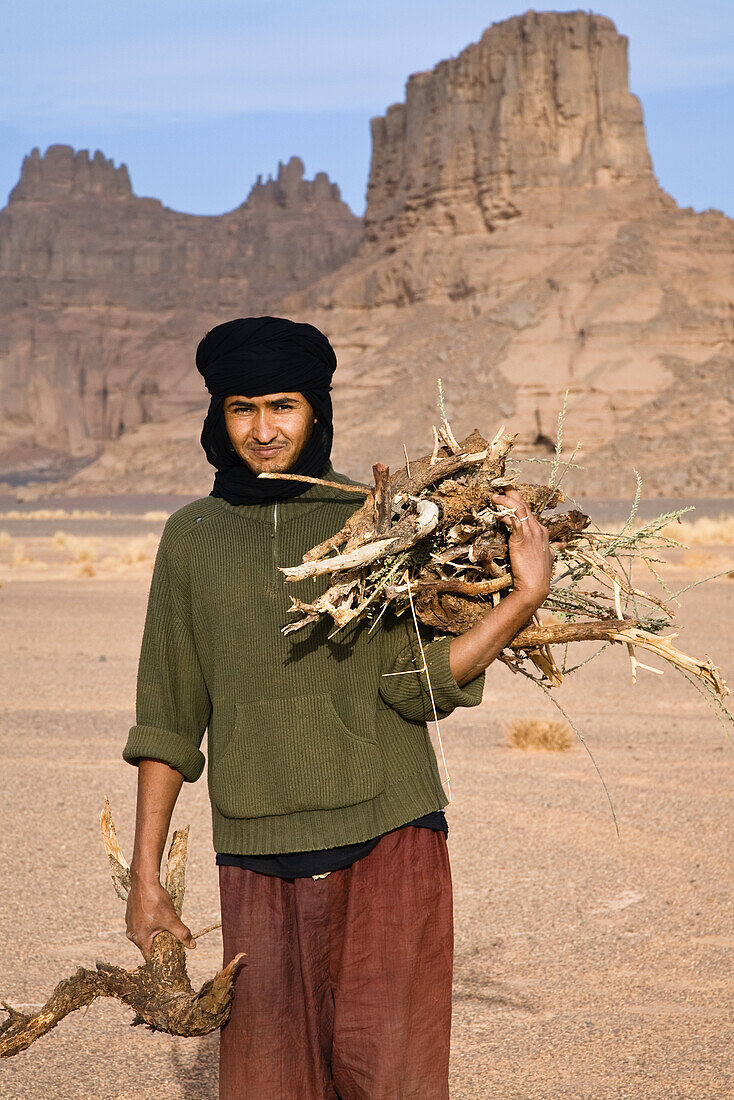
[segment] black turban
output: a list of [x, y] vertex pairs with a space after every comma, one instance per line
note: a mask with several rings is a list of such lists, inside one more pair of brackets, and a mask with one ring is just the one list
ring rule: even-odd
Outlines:
[[322, 477], [329, 461], [333, 435], [330, 385], [337, 358], [326, 336], [312, 325], [277, 317], [263, 316], [237, 319], [225, 322], [211, 329], [199, 343], [196, 354], [196, 364], [212, 397], [201, 434], [201, 443], [209, 461], [217, 470], [211, 495], [222, 497], [233, 504], [250, 504], [296, 496], [310, 488], [308, 483], [260, 479], [238, 455], [230, 441], [224, 418], [224, 400], [229, 395], [258, 396], [274, 393], [300, 392], [312, 407], [317, 421], [291, 472], [314, 477]]

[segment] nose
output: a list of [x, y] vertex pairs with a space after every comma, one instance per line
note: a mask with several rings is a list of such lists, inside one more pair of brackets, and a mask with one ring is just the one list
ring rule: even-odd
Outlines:
[[253, 436], [256, 443], [263, 444], [267, 444], [273, 442], [277, 435], [277, 427], [270, 421], [267, 409], [262, 409], [258, 411], [253, 430]]

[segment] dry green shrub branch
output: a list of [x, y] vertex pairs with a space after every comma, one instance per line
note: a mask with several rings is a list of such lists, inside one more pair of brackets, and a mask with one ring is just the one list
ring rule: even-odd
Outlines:
[[[132, 1026], [143, 1024], [151, 1030], [182, 1036], [201, 1036], [221, 1027], [229, 1017], [235, 976], [244, 956], [240, 953], [224, 969], [202, 985], [198, 992], [193, 989], [186, 969], [186, 950], [181, 942], [169, 932], [163, 931], [154, 938], [150, 960], [131, 971], [99, 960], [92, 971], [81, 966], [70, 978], [60, 981], [46, 1003], [36, 1014], [24, 1014], [1, 1002], [9, 1016], [0, 1026], [0, 1057], [9, 1057], [22, 1051], [51, 1030], [67, 1015], [91, 1004], [97, 997], [114, 997], [135, 1011]], [[174, 833], [168, 856], [165, 886], [172, 900], [176, 914], [180, 916], [184, 898], [188, 834], [187, 827]], [[130, 889], [130, 869], [119, 847], [109, 806], [106, 799], [101, 815], [101, 828], [116, 894], [125, 901]], [[214, 924], [207, 931], [219, 926]]]

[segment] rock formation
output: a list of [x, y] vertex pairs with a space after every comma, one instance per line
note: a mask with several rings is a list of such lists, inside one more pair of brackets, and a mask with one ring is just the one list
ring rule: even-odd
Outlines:
[[362, 223], [341, 200], [339, 189], [322, 171], [312, 180], [303, 179], [304, 163], [297, 156], [278, 168], [277, 179], [258, 180], [241, 207], [218, 217], [196, 217], [171, 211], [156, 200], [134, 196], [126, 166], [116, 167], [98, 151], [93, 157], [66, 146], [51, 146], [42, 157], [36, 148], [24, 161], [20, 179], [0, 217], [0, 275], [2, 330], [0, 349], [0, 471], [66, 463], [69, 457], [90, 460], [106, 442], [149, 421], [165, 420], [202, 405], [207, 395], [192, 366], [195, 344], [210, 326], [231, 316], [265, 312], [286, 292], [309, 283], [354, 255], [362, 236]]
[[420, 224], [452, 234], [471, 234], [494, 229], [503, 221], [526, 213], [537, 201], [538, 193], [554, 192], [557, 199], [575, 189], [605, 189], [622, 184], [641, 183], [652, 193], [655, 185], [639, 101], [628, 89], [627, 43], [608, 18], [578, 12], [561, 15], [528, 13], [488, 28], [479, 41], [429, 71], [414, 74], [408, 79], [404, 103], [391, 105], [384, 116], [371, 120], [373, 151], [365, 219], [366, 239], [394, 244]]
[[734, 222], [719, 212], [683, 210], [659, 187], [652, 171], [639, 104], [627, 86], [626, 41], [606, 18], [591, 14], [530, 13], [487, 28], [479, 42], [406, 83], [406, 100], [372, 121], [373, 149], [363, 245], [357, 258], [282, 303], [327, 328], [339, 354], [335, 401], [341, 437], [350, 439], [343, 463], [363, 473], [375, 459], [398, 462], [402, 447], [424, 449], [436, 411], [436, 379], [442, 376], [456, 431], [495, 430], [503, 420], [519, 437], [515, 452], [546, 460], [566, 391], [565, 444], [579, 442], [583, 472], [570, 470], [563, 484], [592, 494], [632, 496], [638, 466], [646, 495], [688, 492], [721, 496], [734, 493], [734, 464], [731, 451], [734, 314], [730, 277]]
[[130, 197], [133, 193], [128, 171], [124, 164], [117, 167], [98, 150], [90, 158], [88, 149], [75, 153], [72, 147], [64, 145], [53, 145], [41, 156], [39, 148], [34, 148], [29, 156], [24, 158], [19, 181], [8, 197], [10, 203], [23, 201], [50, 202], [72, 198], [95, 196], [111, 199], [115, 196]]
[[[85, 443], [125, 434], [63, 487], [74, 492], [156, 488], [191, 493], [208, 491], [211, 473], [198, 452], [193, 343], [207, 321], [246, 307], [312, 321], [326, 332], [337, 350], [335, 462], [347, 472], [365, 478], [374, 461], [401, 462], [403, 442], [411, 455], [425, 450], [436, 415], [436, 378], [443, 378], [447, 410], [456, 431], [493, 433], [502, 421], [519, 436], [513, 454], [547, 461], [565, 392], [569, 393], [563, 440], [586, 469], [564, 474], [564, 487], [590, 495], [632, 496], [638, 468], [646, 495], [734, 495], [731, 449], [734, 316], [731, 287], [734, 222], [717, 211], [684, 211], [656, 184], [646, 144], [640, 103], [628, 92], [626, 42], [608, 19], [588, 13], [529, 13], [489, 27], [477, 43], [407, 82], [406, 99], [372, 122], [373, 147], [364, 228], [347, 212], [325, 175], [305, 182], [296, 157], [273, 181], [255, 183], [245, 206], [219, 219], [191, 219], [124, 192], [124, 176], [110, 175], [105, 162], [78, 171], [88, 189], [109, 178], [115, 201], [90, 194], [77, 203], [78, 220], [48, 201], [15, 238], [16, 213], [34, 200], [12, 201], [0, 218], [0, 276], [26, 304], [22, 334], [2, 350], [12, 410], [6, 424], [27, 424], [30, 410], [63, 409], [70, 438]], [[131, 426], [175, 418], [165, 452], [170, 475], [163, 486], [156, 457], [169, 429]], [[70, 378], [84, 393], [67, 404], [59, 397]], [[50, 283], [43, 271], [68, 271], [64, 284]], [[33, 194], [40, 185], [36, 163], [25, 187]], [[292, 232], [293, 224], [314, 227], [307, 239]], [[93, 239], [83, 233], [87, 220], [98, 227]], [[84, 286], [83, 303], [69, 289]]]

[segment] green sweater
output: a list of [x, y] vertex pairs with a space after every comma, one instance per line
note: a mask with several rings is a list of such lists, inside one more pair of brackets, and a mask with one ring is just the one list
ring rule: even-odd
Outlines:
[[[208, 779], [216, 851], [257, 854], [322, 849], [367, 840], [447, 804], [425, 721], [433, 716], [425, 674], [384, 675], [422, 666], [412, 618], [385, 614], [372, 632], [369, 623], [352, 624], [329, 638], [334, 624], [325, 620], [284, 637], [291, 595], [311, 601], [329, 585], [329, 577], [287, 584], [277, 567], [299, 564], [305, 551], [335, 533], [363, 500], [355, 494], [314, 485], [299, 496], [272, 504], [236, 506], [210, 496], [191, 502], [171, 515], [164, 528], [153, 572], [138, 669], [136, 720], [122, 754], [132, 765], [147, 757], [164, 761], [195, 782], [206, 763], [199, 746], [208, 727]], [[484, 673], [460, 689], [450, 671], [448, 636], [423, 643], [439, 719], [458, 706], [474, 706], [481, 701]], [[349, 479], [329, 469], [326, 477], [351, 485]]]

